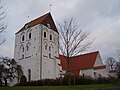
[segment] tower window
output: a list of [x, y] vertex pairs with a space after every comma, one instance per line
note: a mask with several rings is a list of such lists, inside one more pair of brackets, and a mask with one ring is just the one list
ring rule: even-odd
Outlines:
[[51, 54], [49, 52], [49, 58], [51, 58]]
[[22, 52], [24, 52], [24, 46], [22, 49]]
[[46, 40], [44, 44], [44, 49], [47, 50], [47, 45], [48, 47]]
[[31, 79], [31, 69], [28, 69], [28, 80], [30, 83]]
[[26, 49], [27, 47], [27, 52], [29, 50], [29, 46], [27, 44]]
[[52, 40], [52, 35], [50, 35], [50, 40]]
[[24, 59], [24, 55], [22, 55], [22, 59]]
[[25, 24], [25, 26], [26, 31], [29, 27], [28, 23], [26, 26]]
[[49, 48], [49, 51], [51, 51], [51, 45]]
[[45, 50], [47, 50], [47, 45], [45, 45]]
[[26, 46], [26, 50], [29, 51], [31, 43], [29, 41]]
[[31, 39], [31, 33], [29, 33], [29, 39]]
[[47, 23], [47, 26], [50, 30], [51, 27], [49, 23]]
[[46, 39], [46, 32], [44, 32], [44, 36]]
[[24, 41], [24, 34], [22, 37], [22, 41]]

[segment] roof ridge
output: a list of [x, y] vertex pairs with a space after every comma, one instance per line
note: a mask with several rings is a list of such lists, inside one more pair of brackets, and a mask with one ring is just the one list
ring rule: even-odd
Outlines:
[[[54, 31], [58, 33], [57, 29], [51, 14], [49, 11], [48, 13], [44, 14], [39, 17], [28, 22], [17, 32], [16, 33], [16, 34], [24, 30], [25, 29], [25, 25], [27, 25], [28, 23], [29, 27], [30, 27], [34, 26], [38, 24], [40, 24], [47, 25], [47, 21], [49, 23], [51, 23], [52, 27], [51, 27], [53, 31]], [[48, 19], [49, 19], [49, 20], [48, 21]]]
[[51, 13], [49, 12], [47, 13], [42, 15], [37, 18], [36, 18], [32, 20], [25, 24], [28, 24], [35, 21], [36, 20], [40, 19], [40, 18], [44, 17], [44, 18], [41, 22]]
[[82, 54], [75, 56], [72, 57], [77, 57], [87, 55], [95, 53], [97, 53], [98, 55], [99, 51], [92, 51], [94, 52], [90, 52]]
[[[82, 54], [75, 56], [69, 58], [72, 58], [77, 57], [90, 54], [97, 53], [99, 53], [99, 51], [92, 51], [94, 52], [90, 52]], [[67, 57], [61, 54], [58, 55], [60, 56], [62, 56]]]

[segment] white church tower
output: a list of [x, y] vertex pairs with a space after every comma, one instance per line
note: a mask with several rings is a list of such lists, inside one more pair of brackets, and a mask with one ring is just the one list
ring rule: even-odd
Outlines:
[[46, 79], [54, 79], [59, 77], [60, 75], [60, 68], [59, 63], [60, 65], [59, 54], [59, 35], [54, 22], [50, 13], [48, 13], [32, 21], [25, 24], [23, 28], [18, 31], [15, 35], [15, 45], [14, 58], [22, 67], [24, 74], [24, 75], [27, 79], [27, 81], [35, 80]]

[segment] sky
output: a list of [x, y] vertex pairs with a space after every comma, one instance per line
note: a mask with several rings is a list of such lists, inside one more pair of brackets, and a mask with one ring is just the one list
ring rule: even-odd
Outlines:
[[[3, 0], [3, 2], [5, 6], [4, 7], [6, 10], [7, 16], [4, 21], [8, 26], [5, 32], [3, 32], [0, 36], [0, 38], [5, 38], [6, 40], [6, 42], [0, 46], [0, 56], [9, 57], [13, 58], [14, 56], [14, 50], [15, 34], [20, 28], [24, 26], [25, 23], [30, 21], [50, 11], [52, 15], [55, 22], [55, 23], [59, 23], [60, 22], [66, 18], [74, 17], [80, 24], [82, 30], [85, 31], [90, 32], [89, 38], [90, 40], [95, 39], [90, 49], [89, 48], [86, 52], [100, 51], [101, 56], [105, 61], [108, 57], [112, 57], [110, 56], [117, 58], [117, 54], [115, 50], [120, 49], [120, 0]], [[50, 4], [52, 5], [50, 8]]]

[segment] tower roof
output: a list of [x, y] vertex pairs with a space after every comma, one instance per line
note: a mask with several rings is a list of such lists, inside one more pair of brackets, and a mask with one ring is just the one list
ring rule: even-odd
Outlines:
[[46, 26], [48, 25], [46, 24], [50, 24], [51, 25], [51, 29], [56, 32], [58, 33], [56, 26], [50, 12], [46, 14], [45, 14], [42, 16], [38, 17], [38, 18], [31, 21], [25, 24], [24, 27], [21, 28], [16, 34], [24, 30], [25, 30], [25, 25], [29, 25], [29, 27], [30, 27], [34, 26], [38, 24], [42, 24]]

